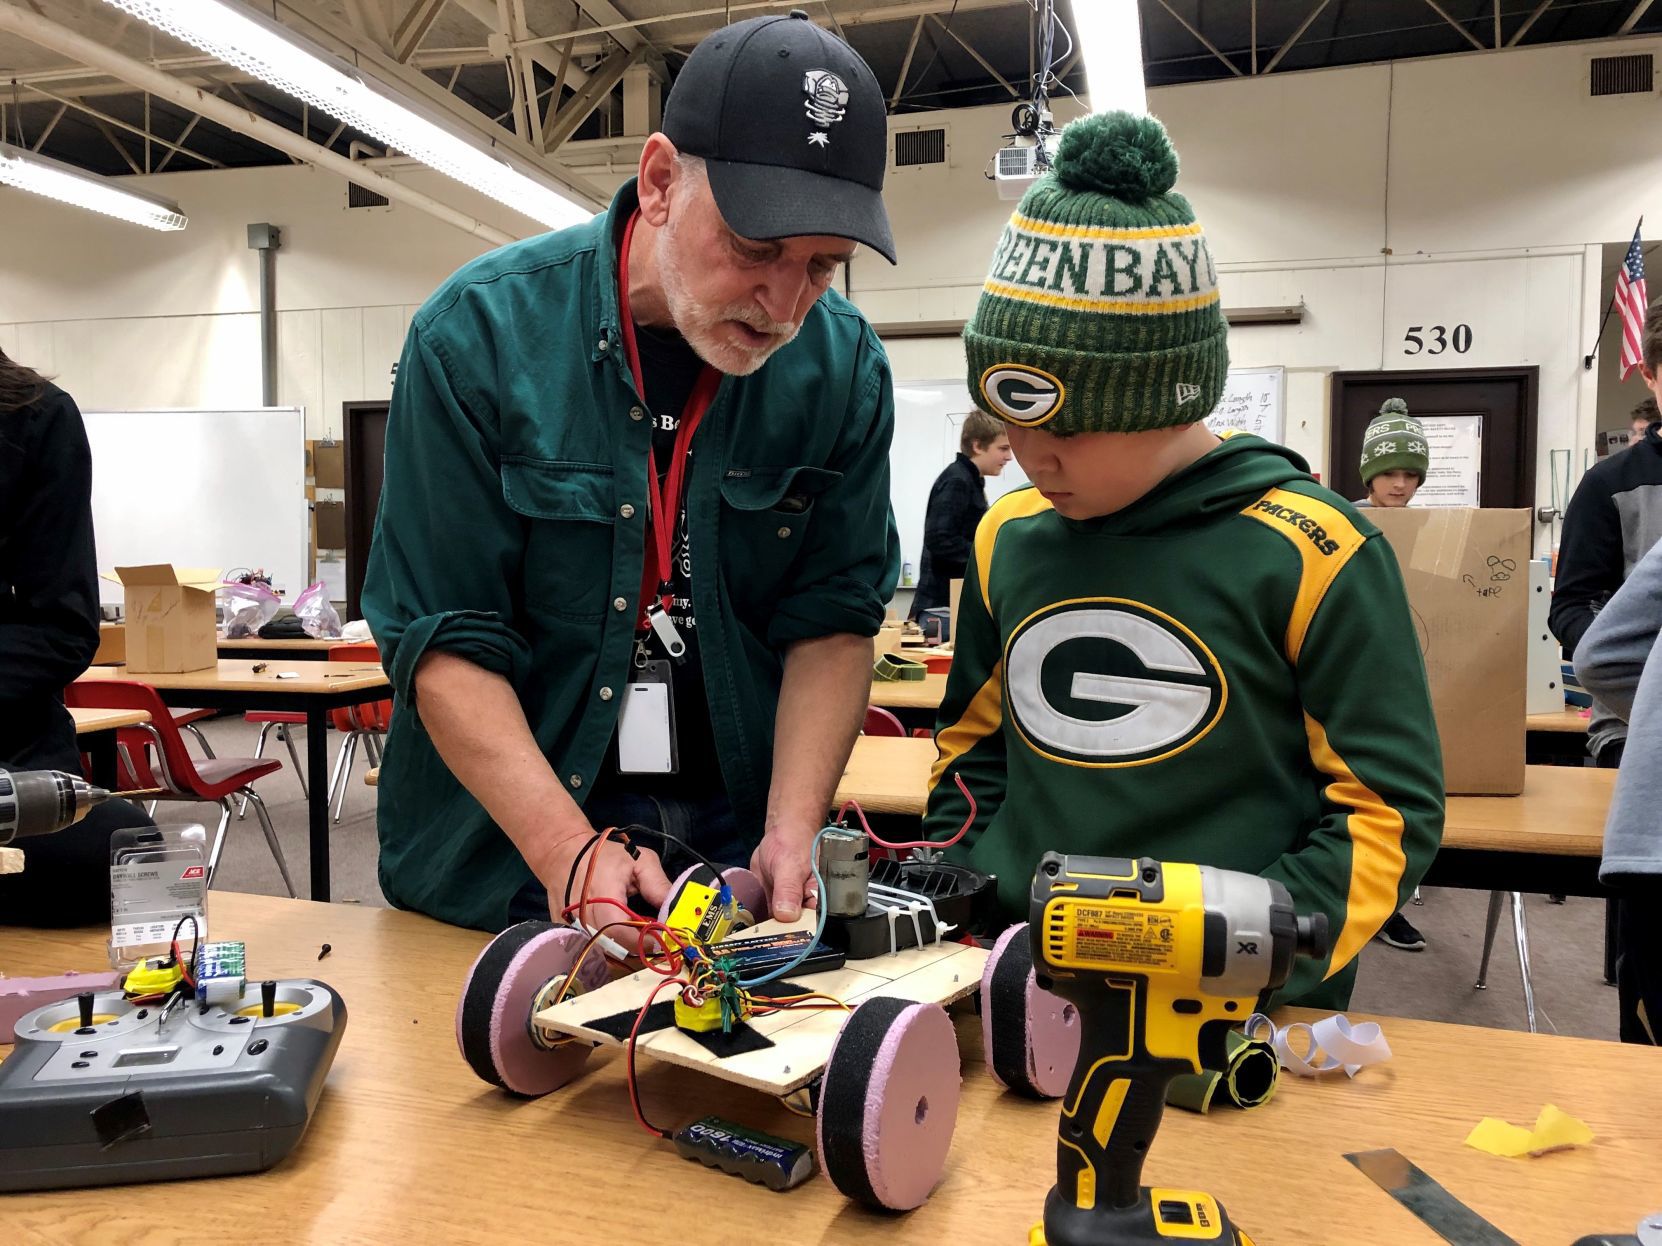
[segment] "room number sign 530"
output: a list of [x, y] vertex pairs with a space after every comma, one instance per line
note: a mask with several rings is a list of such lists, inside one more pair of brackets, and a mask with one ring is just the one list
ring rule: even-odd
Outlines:
[[1408, 327], [1404, 337], [1404, 354], [1411, 356], [1423, 353], [1437, 355], [1451, 349], [1456, 353], [1464, 354], [1470, 350], [1473, 343], [1473, 331], [1469, 325], [1462, 323], [1449, 328], [1442, 325], [1423, 326], [1417, 325]]

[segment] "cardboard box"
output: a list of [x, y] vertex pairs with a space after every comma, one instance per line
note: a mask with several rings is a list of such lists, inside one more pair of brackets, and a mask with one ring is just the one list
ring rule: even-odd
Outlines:
[[217, 609], [215, 593], [221, 579], [218, 569], [175, 569], [170, 563], [116, 568], [115, 575], [124, 588], [127, 657], [126, 668], [133, 674], [186, 672], [214, 667], [217, 662]]
[[[1367, 510], [1366, 517], [1380, 528], [1398, 557], [1426, 664], [1443, 754], [1446, 791], [1452, 795], [1517, 795], [1523, 790], [1525, 771], [1526, 640], [1530, 595], [1531, 512], [1524, 509], [1412, 508]], [[1358, 654], [1359, 675], [1366, 657]]]
[[886, 653], [897, 653], [901, 651], [904, 639], [903, 624], [898, 620], [884, 622], [874, 640], [874, 661]]
[[123, 665], [126, 660], [126, 633], [124, 624], [100, 623], [100, 642], [92, 662], [93, 666], [110, 665]]

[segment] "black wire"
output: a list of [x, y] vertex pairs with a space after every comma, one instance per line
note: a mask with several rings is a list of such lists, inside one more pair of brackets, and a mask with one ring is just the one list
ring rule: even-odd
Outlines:
[[192, 925], [193, 938], [189, 975], [193, 985], [200, 982], [199, 974], [201, 947], [200, 927], [195, 914], [187, 913], [180, 918], [174, 929], [170, 943], [176, 946], [181, 931], [187, 921]]
[[[672, 844], [683, 850], [710, 871], [714, 884], [720, 886], [722, 881], [722, 869], [696, 847], [665, 832], [637, 824], [614, 828], [623, 837], [622, 846], [629, 851], [628, 836], [643, 835], [656, 839], [666, 847]], [[562, 910], [576, 901], [571, 894], [579, 869], [588, 854], [604, 836], [605, 832], [597, 830], [593, 832], [575, 858], [569, 872], [560, 906]]]

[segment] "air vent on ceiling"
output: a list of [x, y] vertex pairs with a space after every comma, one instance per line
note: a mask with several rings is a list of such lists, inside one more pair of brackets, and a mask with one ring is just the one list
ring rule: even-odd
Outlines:
[[945, 164], [947, 160], [946, 128], [932, 128], [898, 132], [894, 134], [894, 164], [895, 168]]
[[1590, 62], [1590, 95], [1594, 97], [1631, 94], [1650, 94], [1654, 88], [1653, 53], [1593, 57]]
[[354, 183], [348, 182], [348, 208], [370, 208], [387, 206], [390, 202], [388, 198], [369, 190]]

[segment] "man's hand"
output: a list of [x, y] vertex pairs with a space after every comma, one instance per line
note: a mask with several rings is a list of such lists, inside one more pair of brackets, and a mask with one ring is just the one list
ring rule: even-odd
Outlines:
[[[559, 838], [540, 859], [529, 863], [547, 890], [552, 921], [563, 922], [562, 910], [579, 900], [592, 863], [593, 869], [588, 888], [588, 901], [577, 915], [591, 929], [597, 930], [609, 923], [633, 919], [630, 913], [603, 900], [613, 900], [626, 907], [630, 895], [638, 894], [655, 910], [668, 898], [671, 884], [656, 852], [638, 847], [638, 856], [632, 856], [616, 838], [601, 841], [588, 851], [572, 878], [572, 866], [592, 836], [581, 834]], [[620, 927], [605, 933], [632, 952], [639, 949], [637, 930]], [[571, 881], [569, 897], [566, 893], [568, 877]]]
[[803, 908], [816, 909], [819, 899], [812, 889], [811, 846], [819, 826], [770, 829], [752, 856], [750, 868], [760, 879], [769, 897], [772, 917], [782, 921], [794, 921], [799, 917]]

